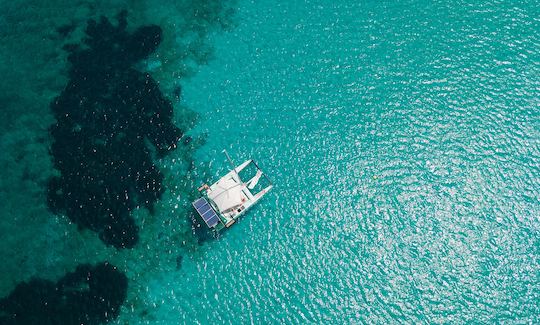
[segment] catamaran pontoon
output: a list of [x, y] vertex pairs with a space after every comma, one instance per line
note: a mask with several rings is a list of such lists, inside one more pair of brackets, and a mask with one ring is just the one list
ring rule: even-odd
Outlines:
[[[208, 227], [217, 231], [229, 227], [236, 222], [236, 220], [263, 197], [273, 186], [269, 178], [267, 177], [253, 160], [248, 160], [236, 167], [225, 150], [224, 152], [233, 169], [215, 183], [209, 186], [205, 184], [198, 189], [203, 196], [191, 203], [202, 218]], [[243, 182], [239, 175], [249, 171], [255, 169], [255, 173], [249, 176], [247, 182]], [[262, 175], [265, 181], [261, 182]]]

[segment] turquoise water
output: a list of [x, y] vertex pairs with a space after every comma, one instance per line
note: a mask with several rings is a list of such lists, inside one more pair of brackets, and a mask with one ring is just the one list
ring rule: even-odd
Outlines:
[[[182, 121], [185, 106], [199, 115], [188, 135], [206, 140], [193, 151], [194, 168], [187, 173], [184, 153], [174, 153], [161, 160], [167, 189], [153, 215], [138, 210], [134, 213], [141, 228], [141, 242], [131, 250], [118, 251], [104, 246], [91, 232], [78, 235], [72, 224], [36, 209], [31, 218], [47, 217], [46, 235], [34, 239], [34, 247], [21, 235], [12, 242], [48, 252], [1, 266], [12, 274], [21, 267], [29, 274], [55, 279], [78, 263], [110, 260], [127, 274], [129, 292], [116, 324], [241, 323], [540, 323], [540, 8], [536, 1], [444, 1], [289, 1], [285, 3], [241, 0], [234, 4], [235, 12], [226, 30], [214, 30], [198, 22], [188, 26], [204, 28], [204, 40], [211, 44], [213, 56], [190, 58], [190, 69], [167, 56], [176, 54], [165, 40], [166, 50], [148, 65], [166, 92], [180, 80], [183, 100], [176, 111]], [[221, 149], [227, 149], [237, 163], [253, 157], [274, 182], [275, 188], [236, 225], [216, 239], [198, 245], [185, 215], [193, 213], [188, 204], [198, 186], [224, 173], [228, 166]], [[168, 16], [167, 6], [144, 6], [150, 22], [179, 26], [186, 19]], [[175, 255], [182, 254], [181, 267], [175, 267]], [[183, 79], [174, 70], [190, 70]], [[13, 281], [0, 287], [6, 295]], [[2, 233], [14, 230], [0, 223]], [[20, 211], [11, 206], [9, 212], [15, 216]], [[35, 190], [37, 203], [44, 200]], [[17, 193], [29, 193], [23, 186]]]
[[278, 5], [271, 1], [240, 2], [237, 28], [215, 38], [216, 59], [202, 69], [185, 87], [186, 103], [202, 115], [195, 131], [208, 133], [208, 143], [197, 152], [201, 161], [213, 161], [216, 174], [227, 167], [219, 153], [223, 147], [240, 160], [254, 156], [270, 174], [277, 187], [262, 204], [222, 238], [205, 246], [208, 250], [194, 268], [198, 272], [186, 275], [185, 283], [198, 288], [179, 299], [179, 307], [186, 320], [232, 322], [379, 322], [538, 322], [540, 313], [539, 232], [540, 146], [540, 70], [539, 7], [533, 2], [448, 2], [294, 1]]

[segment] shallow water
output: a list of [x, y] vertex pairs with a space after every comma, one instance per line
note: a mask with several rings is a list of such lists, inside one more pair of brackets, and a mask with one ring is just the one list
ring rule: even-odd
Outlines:
[[203, 116], [195, 131], [208, 133], [208, 143], [197, 152], [201, 160], [215, 160], [214, 171], [221, 172], [225, 164], [219, 153], [223, 147], [240, 160], [254, 156], [277, 184], [271, 195], [232, 230], [217, 241], [209, 244], [204, 260], [195, 264], [199, 274], [187, 276], [190, 283], [197, 282], [203, 296], [180, 310], [202, 323], [216, 318], [222, 321], [307, 322], [365, 322], [538, 321], [540, 284], [537, 270], [539, 266], [539, 141], [540, 129], [538, 8], [533, 4], [484, 3], [366, 2], [296, 1], [278, 5], [268, 1], [242, 2], [239, 7], [238, 27], [216, 39], [216, 58], [185, 86], [186, 102]]
[[[230, 29], [208, 34], [214, 55], [206, 64], [201, 59], [192, 78], [182, 78], [182, 103], [200, 115], [189, 135], [207, 141], [193, 152], [194, 168], [186, 173], [186, 153], [174, 153], [160, 161], [167, 189], [153, 216], [141, 211], [135, 218], [141, 226], [141, 241], [133, 250], [117, 252], [90, 241], [61, 244], [63, 236], [54, 235], [60, 249], [40, 265], [49, 265], [53, 278], [75, 262], [109, 259], [128, 275], [128, 299], [115, 323], [121, 324], [234, 323], [301, 323], [538, 322], [540, 313], [540, 201], [540, 39], [538, 35], [540, 11], [535, 1], [509, 2], [451, 2], [291, 1], [281, 5], [268, 1], [238, 1]], [[184, 215], [192, 213], [187, 202], [194, 188], [225, 172], [228, 166], [221, 150], [226, 148], [237, 163], [253, 157], [274, 182], [274, 189], [236, 225], [220, 236], [198, 246]], [[166, 88], [178, 81], [171, 66], [178, 61], [164, 59], [153, 72]], [[48, 224], [50, 234], [57, 234], [68, 225]], [[52, 267], [59, 260], [63, 267]]]

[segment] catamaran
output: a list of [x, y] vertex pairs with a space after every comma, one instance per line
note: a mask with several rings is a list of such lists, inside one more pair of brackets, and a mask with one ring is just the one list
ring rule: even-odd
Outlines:
[[[192, 202], [193, 206], [209, 228], [218, 231], [229, 227], [233, 224], [266, 194], [271, 190], [273, 186], [269, 178], [261, 170], [254, 160], [250, 159], [241, 164], [236, 167], [227, 152], [223, 150], [232, 168], [228, 173], [213, 184], [209, 186], [205, 184], [198, 189], [202, 196], [198, 199]], [[242, 178], [249, 180], [245, 183]]]

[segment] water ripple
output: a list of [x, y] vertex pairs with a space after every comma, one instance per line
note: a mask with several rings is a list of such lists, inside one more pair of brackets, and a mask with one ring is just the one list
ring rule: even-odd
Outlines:
[[[226, 322], [344, 323], [435, 322], [536, 322], [540, 309], [539, 252], [540, 178], [540, 81], [538, 21], [532, 14], [533, 1], [512, 5], [499, 1], [494, 4], [450, 2], [446, 3], [304, 3], [290, 2], [277, 5], [265, 2], [243, 3], [239, 14], [244, 21], [220, 47], [222, 53], [210, 67], [212, 78], [201, 71], [186, 94], [195, 93], [201, 83], [214, 97], [212, 106], [196, 97], [185, 99], [206, 118], [197, 128], [214, 131], [200, 154], [204, 160], [226, 147], [236, 156], [252, 156], [259, 159], [275, 181], [276, 188], [261, 205], [218, 242], [209, 244], [200, 274], [188, 276], [191, 281], [200, 281], [204, 299], [180, 309], [202, 323], [214, 318]], [[235, 62], [234, 72], [220, 67], [226, 62]]]

